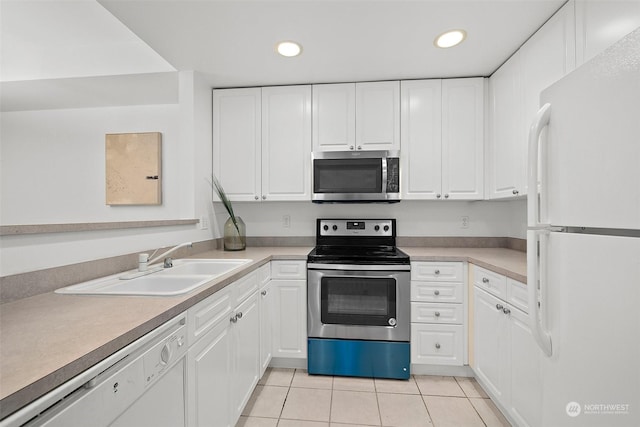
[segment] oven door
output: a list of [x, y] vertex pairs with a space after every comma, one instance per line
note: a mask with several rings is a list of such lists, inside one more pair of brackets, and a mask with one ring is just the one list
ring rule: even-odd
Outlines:
[[326, 338], [395, 341], [410, 341], [410, 272], [405, 271], [308, 269], [308, 337], [313, 338]]

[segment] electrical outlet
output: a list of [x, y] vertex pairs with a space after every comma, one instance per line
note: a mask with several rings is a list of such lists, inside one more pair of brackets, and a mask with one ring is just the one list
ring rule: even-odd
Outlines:
[[291, 218], [289, 214], [287, 214], [282, 216], [282, 224], [283, 228], [290, 228], [290, 224]]
[[462, 216], [461, 219], [461, 228], [465, 229], [469, 228], [469, 216]]
[[204, 215], [200, 217], [200, 229], [202, 230], [206, 230], [209, 228], [209, 224], [208, 217], [205, 215]]

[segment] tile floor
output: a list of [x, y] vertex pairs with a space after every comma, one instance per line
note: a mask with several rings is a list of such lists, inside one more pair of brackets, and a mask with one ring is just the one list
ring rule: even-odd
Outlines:
[[308, 375], [305, 370], [270, 368], [259, 382], [236, 427], [362, 427], [366, 426], [429, 427], [476, 427], [510, 426], [476, 381], [470, 378], [433, 376], [413, 376], [407, 381]]

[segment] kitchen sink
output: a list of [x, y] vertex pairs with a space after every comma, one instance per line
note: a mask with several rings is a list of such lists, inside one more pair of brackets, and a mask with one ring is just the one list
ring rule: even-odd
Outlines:
[[232, 271], [250, 262], [250, 259], [185, 259], [183, 260], [175, 260], [173, 268], [166, 268], [150, 274], [126, 280], [121, 280], [125, 275], [119, 274], [89, 281], [56, 290], [56, 293], [65, 294], [110, 295], [170, 296], [182, 295], [192, 291], [216, 278]]

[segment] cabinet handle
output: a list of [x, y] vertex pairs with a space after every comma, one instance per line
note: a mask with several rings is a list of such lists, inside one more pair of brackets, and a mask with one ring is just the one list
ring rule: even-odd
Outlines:
[[503, 311], [503, 313], [507, 315], [511, 313], [509, 312], [511, 312], [509, 308], [504, 308]]
[[436, 296], [440, 294], [439, 290], [435, 290], [434, 292], [434, 296], [435, 294]]
[[436, 349], [440, 349], [440, 347], [441, 347], [439, 343], [436, 343], [435, 346]]
[[436, 196], [439, 200], [441, 198], [441, 194], [437, 194]]
[[499, 310], [503, 310], [503, 305], [499, 304], [496, 304], [496, 309]]
[[449, 194], [445, 194], [444, 198], [445, 196], [445, 199], [447, 199], [449, 198]]
[[349, 148], [350, 150], [354, 150], [354, 146], [350, 146]]
[[362, 150], [362, 146], [358, 146], [357, 148], [358, 150]]
[[262, 296], [266, 296], [267, 295], [267, 291], [265, 290], [264, 289], [261, 293]]
[[262, 200], [266, 200], [266, 195], [263, 195], [262, 198]]
[[489, 279], [485, 277], [483, 277], [482, 280], [483, 283], [489, 283]]
[[259, 200], [259, 198], [256, 194], [255, 199], [255, 200]]
[[436, 269], [434, 273], [437, 275], [441, 274], [440, 273], [440, 270], [437, 269], [437, 271]]
[[511, 192], [515, 195], [518, 195], [519, 193], [519, 191], [515, 189]]
[[437, 311], [434, 313], [436, 317], [440, 317], [440, 312]]
[[243, 317], [243, 313], [242, 312], [238, 312], [237, 314], [237, 318], [240, 319]]
[[237, 313], [236, 315], [235, 315], [230, 318], [230, 322], [232, 323], [236, 323], [238, 319]]

